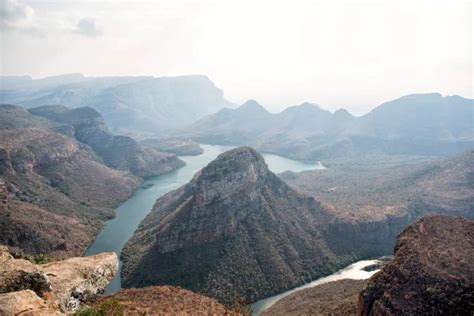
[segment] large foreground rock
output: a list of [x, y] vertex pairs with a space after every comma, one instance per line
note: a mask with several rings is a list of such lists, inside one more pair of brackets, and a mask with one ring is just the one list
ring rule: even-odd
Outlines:
[[411, 225], [401, 233], [395, 247], [395, 259], [378, 273], [371, 278], [366, 288], [360, 295], [357, 315], [472, 315], [474, 307], [474, 222], [460, 217], [436, 216], [428, 216]]
[[73, 258], [62, 261], [39, 265], [34, 264], [26, 260], [13, 258], [7, 251], [6, 247], [0, 247], [0, 294], [0, 315], [12, 313], [29, 304], [35, 308], [43, 309], [47, 307], [56, 309], [64, 312], [76, 310], [82, 304], [95, 297], [102, 292], [105, 287], [118, 271], [118, 260], [115, 253], [104, 253], [89, 257]]

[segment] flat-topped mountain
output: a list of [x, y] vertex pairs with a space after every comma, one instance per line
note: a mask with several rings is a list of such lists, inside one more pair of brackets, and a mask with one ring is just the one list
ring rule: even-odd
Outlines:
[[474, 303], [474, 264], [472, 260], [474, 256], [474, 222], [460, 217], [437, 216], [426, 217], [409, 226], [400, 234], [395, 247], [395, 259], [370, 279], [365, 289], [361, 292], [358, 307], [358, 315], [467, 315], [473, 311]]
[[125, 287], [164, 284], [177, 285], [213, 297], [231, 306], [237, 299], [244, 298], [250, 302], [288, 288], [337, 268], [340, 263], [316, 228], [328, 222], [330, 216], [325, 208], [314, 199], [298, 193], [269, 171], [261, 155], [251, 148], [243, 147], [225, 152], [204, 168], [186, 185], [158, 199], [152, 211], [142, 223], [124, 249], [123, 256], [124, 263], [123, 278]]
[[185, 165], [183, 161], [179, 160], [175, 155], [159, 152], [150, 148], [144, 148], [135, 140], [127, 136], [116, 136], [109, 132], [105, 122], [99, 112], [89, 107], [70, 109], [66, 107], [57, 105], [55, 106], [43, 106], [29, 110], [30, 113], [50, 119], [50, 120], [71, 125], [74, 129], [74, 135], [76, 139], [92, 147], [95, 152], [101, 157], [108, 166], [122, 170], [127, 170], [140, 177], [145, 177], [159, 175], [168, 172]]
[[174, 133], [178, 135], [188, 137], [200, 142], [227, 145], [248, 145], [263, 151], [273, 152], [299, 159], [309, 160], [332, 159], [343, 156], [350, 157], [354, 160], [359, 156], [374, 153], [390, 155], [422, 155], [441, 156], [461, 152], [474, 147], [474, 131], [473, 127], [474, 101], [457, 96], [444, 96], [435, 93], [408, 95], [381, 105], [365, 115], [356, 118], [343, 109], [332, 113], [310, 103], [304, 103], [298, 106], [290, 107], [279, 113], [273, 114], [268, 112], [254, 101], [250, 101], [236, 109], [224, 109]]
[[0, 103], [8, 103], [20, 105], [30, 108], [50, 104], [61, 104], [73, 108], [89, 106], [101, 113], [110, 129], [115, 133], [126, 134], [134, 136], [152, 136], [158, 132], [185, 126], [209, 114], [214, 113], [230, 103], [224, 99], [222, 90], [218, 89], [206, 76], [198, 75], [171, 77], [86, 77], [80, 74], [45, 78], [41, 79], [0, 77]]

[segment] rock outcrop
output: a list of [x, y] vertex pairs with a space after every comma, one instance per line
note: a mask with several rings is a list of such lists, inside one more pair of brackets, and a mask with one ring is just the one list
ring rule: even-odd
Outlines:
[[22, 312], [28, 312], [34, 315], [44, 315], [74, 311], [87, 302], [97, 297], [118, 271], [118, 259], [115, 253], [103, 253], [95, 256], [75, 258], [39, 265], [23, 259], [15, 259], [3, 245], [0, 249], [0, 315], [16, 315]]
[[251, 148], [243, 147], [225, 152], [204, 168], [186, 185], [158, 199], [152, 211], [142, 223], [125, 248], [123, 254], [124, 263], [123, 280], [126, 287], [138, 287], [163, 284], [178, 285], [196, 292], [215, 298], [229, 306], [242, 298], [250, 302], [274, 294], [333, 271], [350, 261], [352, 257], [336, 257], [320, 233], [330, 217], [325, 207], [312, 198], [298, 193], [269, 171], [261, 155]]
[[474, 310], [474, 222], [464, 218], [437, 215], [425, 217], [408, 227], [400, 234], [395, 247], [395, 259], [370, 279], [367, 286], [360, 294], [358, 308], [358, 315], [470, 315]]

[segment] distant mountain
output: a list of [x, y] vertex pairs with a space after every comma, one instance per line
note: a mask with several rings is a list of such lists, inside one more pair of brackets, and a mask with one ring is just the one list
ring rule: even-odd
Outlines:
[[314, 105], [306, 103], [289, 108], [277, 114], [271, 114], [255, 101], [251, 101], [236, 109], [224, 109], [197, 122], [175, 133], [176, 135], [188, 137], [201, 142], [228, 145], [251, 145], [263, 151], [273, 152], [299, 159], [307, 160], [330, 159], [343, 156], [364, 154], [368, 152], [377, 152], [393, 155], [447, 155], [474, 148], [474, 100], [455, 96], [442, 97], [439, 93], [410, 95], [381, 105], [362, 117], [355, 117], [342, 108], [332, 114]]
[[328, 211], [315, 200], [298, 193], [269, 171], [261, 155], [251, 148], [242, 147], [229, 151], [221, 155], [198, 173], [188, 184], [160, 198], [124, 249], [124, 263], [123, 284], [127, 287], [140, 287], [156, 284], [178, 285], [215, 298], [231, 306], [237, 299], [244, 298], [250, 302], [288, 288], [337, 268], [340, 264], [316, 227], [326, 224], [329, 217]]
[[172, 154], [163, 153], [153, 149], [144, 148], [134, 140], [127, 136], [115, 136], [110, 133], [101, 115], [94, 109], [87, 107], [72, 109], [62, 106], [44, 106], [36, 108], [29, 109], [30, 113], [47, 118], [53, 121], [68, 124], [72, 126], [74, 130], [74, 137], [81, 142], [91, 146], [96, 153], [101, 157], [108, 166], [122, 170], [127, 170], [140, 177], [146, 177], [159, 175], [176, 169], [185, 165], [185, 163]]
[[107, 124], [114, 132], [127, 133], [133, 135], [152, 135], [157, 132], [185, 126], [230, 104], [223, 97], [223, 92], [215, 86], [207, 77], [198, 75], [175, 77], [85, 77], [79, 74], [73, 74], [34, 80], [30, 78], [16, 77], [0, 77], [0, 102], [32, 107], [61, 104], [72, 108], [88, 106], [94, 108], [102, 114]]

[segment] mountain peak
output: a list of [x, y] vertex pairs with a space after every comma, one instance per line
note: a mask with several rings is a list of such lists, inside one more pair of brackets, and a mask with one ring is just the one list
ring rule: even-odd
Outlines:
[[250, 193], [256, 184], [264, 182], [270, 172], [263, 158], [257, 151], [250, 147], [239, 147], [226, 152], [220, 155], [200, 172], [195, 180], [195, 195], [197, 204], [205, 204], [209, 202], [213, 202], [215, 198], [220, 198], [248, 190]]
[[251, 112], [261, 112], [268, 113], [268, 111], [260, 104], [255, 100], [251, 99], [253, 100], [249, 100], [236, 109], [240, 111]]

